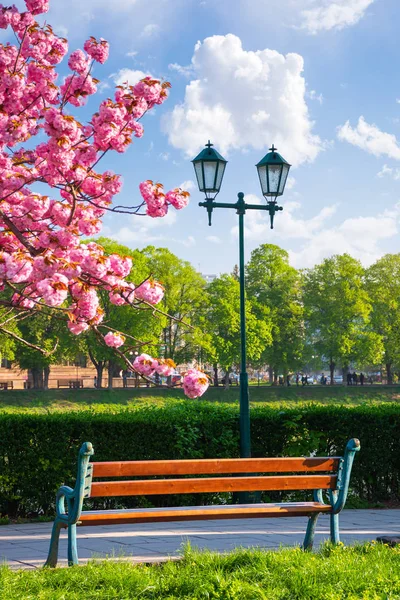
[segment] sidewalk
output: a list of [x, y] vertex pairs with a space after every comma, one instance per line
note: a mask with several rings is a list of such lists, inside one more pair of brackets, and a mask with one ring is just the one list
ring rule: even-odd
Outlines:
[[[78, 527], [78, 550], [80, 563], [84, 564], [89, 558], [102, 558], [112, 556], [135, 562], [156, 562], [179, 557], [184, 543], [189, 541], [193, 547], [221, 552], [226, 552], [238, 547], [258, 547], [268, 549], [277, 549], [280, 545], [293, 546], [302, 544], [307, 518], [282, 518], [278, 519], [260, 519], [158, 523], [154, 523], [90, 527]], [[41, 567], [46, 560], [51, 532], [52, 523], [34, 523], [30, 524], [0, 526], [0, 560], [17, 569], [22, 568], [31, 569]], [[341, 540], [346, 544], [371, 540], [381, 535], [400, 536], [400, 508], [387, 510], [344, 510], [340, 516]], [[319, 518], [315, 540], [315, 547], [329, 537], [329, 517], [324, 515]], [[59, 566], [66, 566], [67, 544], [66, 533], [61, 533]]]

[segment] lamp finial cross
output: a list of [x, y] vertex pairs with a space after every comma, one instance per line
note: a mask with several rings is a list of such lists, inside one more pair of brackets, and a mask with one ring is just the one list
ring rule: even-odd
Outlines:
[[207, 148], [208, 146], [209, 150], [213, 145], [210, 141], [209, 139], [208, 142], [206, 145]]
[[276, 152], [277, 150], [277, 149], [274, 145], [273, 143], [272, 146], [269, 150], [272, 152]]

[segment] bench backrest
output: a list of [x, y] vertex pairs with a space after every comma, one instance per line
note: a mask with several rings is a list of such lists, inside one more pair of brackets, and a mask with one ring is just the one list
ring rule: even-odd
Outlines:
[[[82, 445], [79, 455], [77, 479], [75, 489], [68, 488], [69, 510], [78, 518], [81, 512], [84, 498], [119, 496], [165, 494], [178, 494], [210, 492], [312, 490], [316, 502], [323, 502], [322, 493], [325, 489], [328, 493], [333, 512], [339, 512], [343, 507], [347, 497], [351, 470], [355, 454], [360, 448], [360, 441], [352, 438], [347, 444], [343, 457], [273, 458], [177, 460], [169, 461], [123, 461], [90, 463], [90, 458], [94, 453], [92, 444], [87, 442]], [[58, 499], [59, 513], [63, 512], [63, 492]], [[124, 477], [135, 477], [139, 479], [117, 481], [111, 480]], [[212, 477], [190, 477], [197, 475], [212, 475]], [[164, 476], [164, 479], [154, 479], [155, 476]], [[104, 480], [93, 482], [93, 478]]]
[[[91, 482], [90, 497], [100, 497], [136, 495], [180, 494], [245, 491], [337, 489], [337, 474], [340, 458], [317, 458], [212, 459], [159, 461], [138, 461], [96, 462], [92, 463], [92, 478], [108, 480]], [[135, 480], [109, 481], [108, 478], [135, 477]], [[190, 477], [194, 475], [212, 475], [212, 477]], [[156, 479], [147, 479], [156, 476], [163, 476], [168, 478]], [[264, 476], [265, 472], [275, 474]]]

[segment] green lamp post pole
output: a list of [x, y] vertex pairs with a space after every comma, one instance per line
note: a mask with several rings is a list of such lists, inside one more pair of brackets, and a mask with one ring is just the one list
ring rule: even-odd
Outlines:
[[239, 217], [239, 251], [240, 295], [240, 327], [241, 349], [240, 396], [240, 458], [247, 458], [251, 456], [250, 415], [246, 344], [245, 286], [244, 239], [244, 216], [247, 210], [260, 210], [267, 211], [270, 216], [270, 225], [272, 230], [275, 213], [283, 208], [277, 205], [276, 198], [283, 194], [290, 166], [276, 151], [274, 146], [270, 147], [270, 152], [256, 165], [263, 195], [267, 201], [267, 205], [254, 205], [245, 203], [243, 192], [238, 193], [238, 199], [236, 203], [221, 203], [214, 200], [220, 190], [227, 161], [214, 149], [209, 140], [205, 148], [193, 161], [199, 190], [206, 194], [206, 202], [200, 202], [199, 206], [206, 208], [208, 215], [208, 223], [210, 227], [214, 208], [224, 208], [235, 209]]

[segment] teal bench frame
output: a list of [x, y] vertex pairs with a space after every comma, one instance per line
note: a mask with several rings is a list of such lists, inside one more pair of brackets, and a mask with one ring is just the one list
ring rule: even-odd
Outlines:
[[[316, 525], [318, 517], [322, 512], [330, 515], [330, 538], [332, 543], [336, 544], [340, 543], [339, 530], [339, 514], [345, 504], [348, 493], [351, 471], [356, 451], [360, 451], [360, 443], [358, 439], [351, 439], [347, 444], [343, 457], [308, 457], [312, 460], [316, 459], [325, 460], [333, 458], [338, 461], [338, 469], [332, 472], [336, 480], [335, 489], [313, 489], [313, 496], [314, 502], [304, 503], [293, 503], [246, 505], [242, 507], [245, 511], [253, 507], [260, 513], [230, 516], [226, 509], [234, 510], [236, 505], [230, 505], [210, 507], [196, 507], [202, 510], [202, 516], [187, 516], [180, 514], [179, 519], [174, 517], [173, 510], [168, 518], [151, 517], [151, 512], [157, 509], [143, 509], [146, 513], [146, 521], [140, 516], [136, 521], [129, 516], [121, 522], [146, 522], [205, 519], [232, 518], [268, 518], [268, 516], [308, 516], [308, 522], [303, 547], [304, 551], [312, 549]], [[69, 566], [78, 564], [76, 529], [77, 524], [86, 524], [80, 521], [84, 499], [91, 497], [91, 490], [93, 474], [93, 463], [90, 463], [90, 457], [95, 453], [91, 442], [85, 442], [79, 451], [77, 477], [74, 489], [64, 485], [59, 488], [56, 497], [56, 516], [53, 526], [48, 557], [44, 566], [53, 567], [57, 566], [60, 529], [68, 529], [68, 562]], [[269, 514], [262, 513], [263, 507], [274, 506], [283, 508], [282, 514]], [[113, 511], [88, 511], [94, 515], [114, 512]], [[214, 513], [204, 517], [208, 510], [215, 508]], [[324, 491], [328, 496], [329, 503], [324, 502]], [[285, 509], [290, 511], [290, 507], [295, 507], [296, 511], [284, 513]], [[256, 461], [261, 459], [245, 459], [249, 461]], [[139, 508], [126, 511], [132, 513]], [[254, 474], [254, 469], [247, 472]], [[307, 457], [300, 458], [306, 462]], [[282, 487], [278, 489], [295, 489]], [[122, 516], [124, 511], [118, 511]], [[172, 461], [162, 461], [167, 463]], [[222, 473], [227, 471], [218, 471]]]

